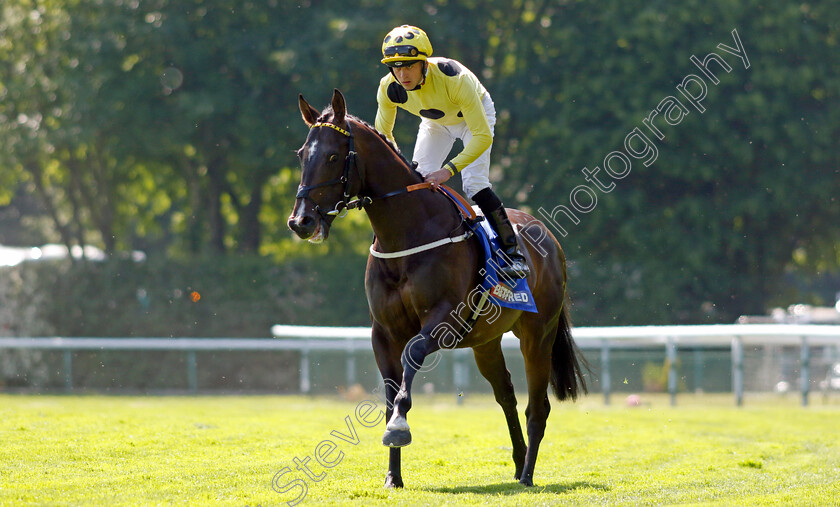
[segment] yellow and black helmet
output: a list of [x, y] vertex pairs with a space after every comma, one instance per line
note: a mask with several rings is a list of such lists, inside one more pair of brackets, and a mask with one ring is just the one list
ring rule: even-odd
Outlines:
[[383, 59], [380, 61], [390, 67], [399, 67], [419, 61], [425, 62], [432, 54], [432, 46], [427, 35], [422, 29], [408, 25], [403, 25], [393, 29], [385, 36], [382, 47]]

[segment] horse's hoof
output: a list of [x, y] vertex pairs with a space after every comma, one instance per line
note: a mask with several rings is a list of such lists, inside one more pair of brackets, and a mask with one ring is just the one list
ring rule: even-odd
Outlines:
[[519, 480], [519, 484], [520, 484], [527, 487], [533, 487], [534, 485], [533, 480], [529, 478], [523, 478]]
[[411, 442], [411, 433], [407, 430], [386, 430], [383, 436], [382, 441], [383, 445], [390, 447], [403, 447], [409, 445]]
[[401, 477], [395, 477], [389, 472], [386, 476], [386, 480], [384, 486], [386, 488], [403, 488], [404, 486], [403, 482]]

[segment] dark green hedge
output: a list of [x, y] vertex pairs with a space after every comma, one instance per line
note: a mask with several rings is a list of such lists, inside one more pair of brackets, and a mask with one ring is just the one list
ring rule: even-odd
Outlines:
[[367, 325], [369, 321], [363, 285], [365, 259], [349, 255], [293, 260], [280, 264], [258, 256], [208, 257], [179, 261], [147, 261], [113, 260], [105, 262], [51, 262], [29, 263], [0, 271], [5, 283], [18, 286], [5, 304], [26, 309], [30, 316], [27, 323], [16, 322], [19, 315], [6, 316], [7, 334], [78, 336], [135, 337], [268, 337], [273, 324], [324, 325]]

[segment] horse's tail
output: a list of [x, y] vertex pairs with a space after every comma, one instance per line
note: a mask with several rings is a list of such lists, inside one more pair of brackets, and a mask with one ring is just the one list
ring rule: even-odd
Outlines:
[[550, 382], [557, 397], [561, 402], [568, 399], [575, 400], [580, 392], [584, 394], [588, 392], [585, 379], [584, 368], [590, 372], [589, 364], [583, 356], [573, 339], [571, 330], [572, 326], [568, 307], [569, 300], [566, 296], [560, 317], [556, 335], [552, 349]]

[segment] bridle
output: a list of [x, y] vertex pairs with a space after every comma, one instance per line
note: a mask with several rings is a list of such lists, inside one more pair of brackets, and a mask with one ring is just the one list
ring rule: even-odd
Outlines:
[[[340, 177], [324, 182], [312, 185], [300, 185], [296, 197], [310, 200], [314, 205], [314, 209], [321, 217], [325, 221], [340, 214], [344, 210], [363, 209], [375, 201], [423, 189], [431, 189], [433, 185], [429, 182], [413, 184], [376, 197], [372, 197], [360, 195], [354, 200], [349, 200], [352, 196], [350, 192], [351, 185], [350, 176], [352, 168], [356, 167], [363, 189], [364, 185], [364, 176], [356, 164], [356, 158], [357, 154], [354, 149], [354, 138], [349, 120], [346, 130], [333, 123], [327, 122], [316, 122], [309, 128], [328, 127], [348, 137], [349, 150], [345, 160], [344, 168]], [[435, 248], [446, 244], [461, 242], [471, 237], [473, 233], [469, 226], [464, 233], [454, 237], [450, 236], [412, 248], [395, 252], [386, 253], [376, 251], [372, 244], [369, 251], [374, 257], [390, 259], [403, 257]], [[326, 212], [309, 196], [310, 190], [338, 184], [344, 184], [343, 199], [337, 202], [332, 210]], [[450, 196], [450, 200], [455, 207], [460, 207], [466, 211], [467, 215], [462, 214], [462, 224], [471, 211], [468, 204], [456, 204], [449, 191], [438, 188], [440, 192]], [[471, 219], [475, 220], [475, 215], [473, 211]], [[406, 165], [411, 165], [403, 158]]]
[[[313, 202], [315, 211], [326, 221], [328, 217], [339, 215], [343, 209], [361, 208], [364, 204], [358, 199], [354, 201], [349, 201], [351, 196], [350, 191], [351, 184], [350, 177], [350, 171], [356, 164], [356, 153], [354, 149], [354, 138], [351, 131], [351, 127], [349, 122], [347, 122], [347, 130], [343, 129], [337, 125], [327, 122], [318, 122], [310, 126], [310, 130], [319, 127], [329, 127], [348, 137], [349, 141], [349, 150], [345, 160], [344, 168], [340, 177], [324, 182], [308, 186], [300, 185], [296, 194], [296, 198], [308, 199]], [[309, 195], [310, 191], [319, 188], [335, 185], [338, 184], [344, 184], [343, 200], [338, 201], [335, 205], [333, 210], [325, 212]]]
[[[354, 138], [349, 120], [346, 130], [333, 123], [327, 122], [318, 122], [311, 125], [310, 129], [321, 127], [328, 127], [348, 137], [349, 149], [341, 176], [331, 180], [312, 185], [300, 185], [296, 197], [310, 200], [314, 205], [314, 210], [326, 221], [328, 217], [339, 215], [344, 210], [361, 209], [377, 200], [392, 197], [417, 190], [431, 188], [431, 184], [426, 182], [412, 185], [375, 197], [361, 196], [354, 200], [350, 200], [351, 196], [350, 189], [352, 184], [350, 178], [351, 170], [355, 167], [363, 183], [364, 178], [356, 163], [357, 154], [354, 148]], [[343, 198], [336, 203], [331, 211], [325, 211], [309, 196], [310, 190], [338, 184], [344, 184]]]

